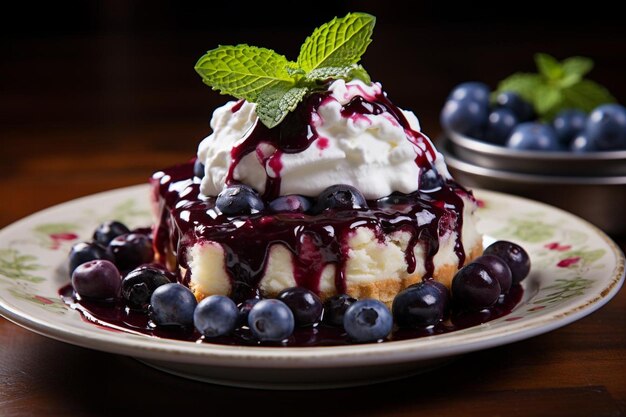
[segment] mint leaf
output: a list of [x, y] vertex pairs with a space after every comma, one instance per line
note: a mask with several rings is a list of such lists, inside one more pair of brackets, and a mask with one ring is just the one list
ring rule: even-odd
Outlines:
[[536, 90], [534, 98], [532, 102], [536, 112], [547, 119], [551, 119], [558, 111], [558, 107], [562, 100], [562, 92], [557, 88], [541, 88]]
[[343, 79], [350, 80], [354, 78], [357, 78], [369, 84], [371, 80], [369, 76], [363, 67], [359, 65], [349, 65], [351, 66], [337, 67], [325, 67], [317, 68], [307, 73], [305, 77], [306, 81], [326, 81], [330, 79]]
[[256, 110], [257, 115], [262, 123], [269, 128], [272, 128], [279, 124], [287, 115], [291, 111], [293, 111], [308, 92], [308, 88], [304, 87], [286, 87], [283, 85], [276, 85], [266, 89], [259, 95]]
[[228, 94], [238, 98], [254, 102], [264, 89], [280, 85], [286, 88], [293, 86], [295, 82], [294, 78], [287, 72], [288, 60], [282, 55], [268, 49], [245, 45], [221, 46], [206, 53], [195, 65], [195, 69], [202, 78], [203, 82], [224, 94]]
[[542, 78], [539, 74], [525, 73], [516, 73], [506, 78], [499, 83], [496, 93], [496, 95], [503, 92], [510, 91], [518, 94], [527, 101], [532, 103], [534, 101], [535, 91], [542, 86]]
[[607, 89], [595, 82], [590, 80], [583, 80], [578, 83], [568, 88], [562, 90], [563, 98], [562, 108], [577, 108], [587, 112], [591, 111], [596, 107], [602, 104], [616, 102], [615, 98], [610, 93]]
[[535, 62], [540, 73], [548, 79], [551, 80], [556, 80], [562, 77], [564, 72], [562, 67], [560, 63], [553, 57], [547, 54], [543, 53], [536, 53], [535, 56]]
[[592, 70], [594, 65], [592, 60], [588, 58], [576, 56], [568, 58], [562, 61], [562, 66], [563, 70], [566, 75], [576, 74], [581, 78], [585, 76], [589, 72]]
[[313, 33], [307, 38], [301, 48], [297, 62], [300, 67], [307, 72], [323, 67], [343, 67], [358, 63], [370, 42], [376, 18], [371, 15], [363, 13], [351, 13], [342, 18], [335, 18], [331, 21], [315, 29]]

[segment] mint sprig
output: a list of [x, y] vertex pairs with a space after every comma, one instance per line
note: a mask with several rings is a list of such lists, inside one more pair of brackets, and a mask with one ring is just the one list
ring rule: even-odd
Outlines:
[[538, 53], [535, 57], [535, 62], [539, 73], [515, 73], [500, 82], [495, 94], [507, 91], [515, 92], [531, 103], [542, 120], [551, 120], [561, 109], [576, 108], [589, 112], [599, 105], [615, 101], [614, 97], [609, 93], [607, 89], [595, 82], [584, 78], [593, 67], [593, 61], [584, 57], [571, 57], [560, 62], [548, 54]]
[[221, 46], [209, 51], [198, 60], [194, 68], [202, 78], [203, 82], [223, 94], [227, 94], [257, 104], [257, 113], [262, 123], [271, 128], [279, 124], [289, 112], [294, 110], [302, 99], [321, 84], [334, 79], [360, 79], [367, 83], [371, 82], [368, 74], [358, 63], [369, 44], [375, 23], [375, 17], [364, 13], [351, 13], [342, 18], [336, 18], [316, 29], [305, 41], [296, 62], [291, 61], [272, 50], [243, 44], [234, 46]]

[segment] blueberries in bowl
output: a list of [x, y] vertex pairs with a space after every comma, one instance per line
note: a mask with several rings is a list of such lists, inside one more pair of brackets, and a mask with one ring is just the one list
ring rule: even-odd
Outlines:
[[441, 125], [446, 129], [454, 131], [470, 136], [481, 137], [488, 118], [488, 107], [486, 103], [477, 101], [472, 99], [467, 98], [462, 100], [451, 99], [446, 102], [441, 113], [440, 118]]
[[552, 125], [556, 134], [558, 141], [562, 146], [569, 147], [572, 142], [583, 130], [587, 121], [587, 115], [583, 111], [575, 109], [566, 109], [559, 112], [552, 121]]
[[596, 145], [597, 149], [606, 151], [611, 150], [626, 149], [626, 108], [617, 104], [607, 104], [598, 107], [590, 114], [586, 125], [584, 133], [587, 138]]
[[516, 93], [511, 91], [505, 91], [497, 95], [496, 102], [499, 109], [506, 109], [511, 112], [518, 122], [525, 122], [533, 119], [534, 115], [534, 111], [533, 106]]
[[523, 150], [557, 151], [561, 149], [557, 139], [556, 134], [551, 126], [537, 122], [526, 122], [516, 126], [509, 138], [507, 142], [507, 146], [514, 149]]
[[483, 139], [488, 142], [500, 145], [504, 145], [513, 130], [518, 123], [518, 119], [514, 113], [510, 110], [505, 108], [499, 108], [492, 110], [489, 114], [488, 119], [484, 134]]
[[479, 82], [464, 82], [453, 89], [447, 99], [449, 101], [461, 101], [468, 100], [476, 102], [486, 107], [489, 103], [490, 89], [486, 84]]

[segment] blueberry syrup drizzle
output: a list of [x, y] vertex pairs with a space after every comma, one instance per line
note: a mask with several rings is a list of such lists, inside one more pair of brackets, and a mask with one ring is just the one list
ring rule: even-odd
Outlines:
[[[173, 327], [152, 327], [147, 312], [128, 309], [122, 301], [108, 302], [85, 300], [77, 300], [70, 284], [58, 290], [61, 298], [68, 306], [78, 311], [84, 320], [109, 330], [131, 332], [154, 337], [194, 342], [203, 339], [198, 330]], [[446, 319], [433, 326], [409, 329], [394, 329], [388, 340], [404, 340], [452, 332], [474, 326], [508, 315], [522, 298], [523, 290], [520, 285], [516, 285], [492, 307], [476, 312], [453, 311]], [[296, 328], [293, 334], [283, 343], [260, 343], [254, 339], [247, 327], [238, 328], [232, 335], [214, 338], [206, 342], [225, 345], [306, 347], [319, 346], [336, 346], [353, 344], [343, 329], [321, 323], [314, 327]]]
[[[463, 202], [461, 195], [470, 195], [453, 181], [441, 181], [442, 186], [429, 193], [417, 192], [402, 196], [402, 202], [395, 204], [373, 200], [368, 202], [368, 208], [349, 210], [327, 210], [317, 215], [301, 213], [287, 213], [269, 214], [264, 211], [257, 214], [227, 217], [214, 208], [216, 199], [200, 195], [198, 178], [193, 179], [193, 162], [156, 173], [152, 180], [155, 194], [159, 196], [161, 219], [155, 227], [154, 238], [158, 260], [171, 268], [188, 267], [186, 253], [196, 243], [208, 240], [219, 243], [224, 248], [226, 269], [232, 284], [232, 297], [238, 302], [255, 295], [265, 270], [271, 246], [280, 243], [293, 254], [293, 271], [297, 284], [318, 293], [323, 269], [330, 264], [335, 266], [335, 285], [338, 293], [346, 292], [345, 269], [349, 249], [348, 242], [351, 235], [359, 227], [369, 227], [379, 241], [398, 231], [408, 232], [411, 238], [405, 253], [409, 273], [414, 272], [416, 267], [414, 251], [416, 245], [423, 244], [426, 262], [426, 279], [431, 278], [434, 272], [433, 259], [438, 250], [440, 237], [452, 231], [461, 235]], [[460, 243], [455, 246], [460, 265], [464, 263], [465, 257], [464, 247]], [[181, 265], [173, 265], [165, 261], [175, 257]]]

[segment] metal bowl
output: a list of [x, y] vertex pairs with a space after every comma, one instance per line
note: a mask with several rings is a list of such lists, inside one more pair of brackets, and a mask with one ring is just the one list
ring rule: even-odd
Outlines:
[[482, 188], [520, 195], [556, 206], [571, 212], [591, 222], [608, 233], [616, 235], [626, 235], [626, 175], [606, 176], [580, 176], [531, 174], [514, 172], [494, 168], [486, 164], [477, 164], [472, 161], [464, 160], [456, 152], [451, 140], [443, 137], [437, 145], [444, 155], [450, 172], [458, 182], [471, 188]]
[[592, 152], [579, 154], [568, 152], [523, 151], [490, 144], [451, 131], [447, 133], [449, 140], [449, 147], [459, 159], [480, 167], [519, 173], [555, 175], [585, 177], [626, 176], [626, 150], [616, 151]]

